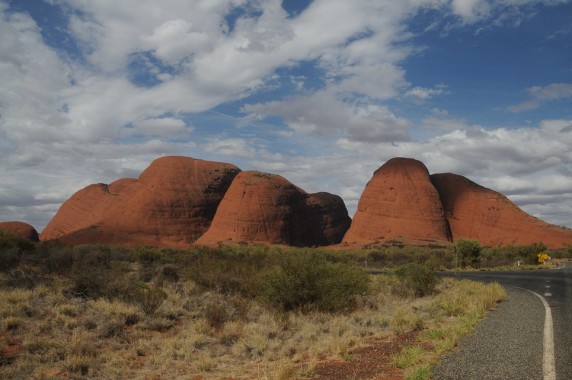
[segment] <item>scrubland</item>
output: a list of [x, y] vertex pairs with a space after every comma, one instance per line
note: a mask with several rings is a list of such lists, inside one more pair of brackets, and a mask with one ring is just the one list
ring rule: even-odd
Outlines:
[[28, 245], [24, 242], [8, 241], [5, 236], [0, 251], [0, 379], [112, 378], [155, 379], [277, 379], [314, 378], [317, 366], [332, 360], [352, 361], [354, 349], [381, 340], [399, 339], [400, 334], [416, 332], [417, 342], [393, 356], [391, 365], [403, 369], [405, 376], [412, 379], [428, 378], [431, 366], [440, 355], [455, 347], [460, 337], [471, 332], [474, 327], [504, 296], [502, 286], [436, 278], [435, 272], [443, 262], [413, 262], [393, 268], [380, 268], [384, 272], [373, 275], [368, 272], [376, 261], [370, 253], [353, 254], [312, 249], [245, 247], [196, 248], [180, 251], [152, 248], [123, 248], [104, 246], [65, 247], [48, 244]]

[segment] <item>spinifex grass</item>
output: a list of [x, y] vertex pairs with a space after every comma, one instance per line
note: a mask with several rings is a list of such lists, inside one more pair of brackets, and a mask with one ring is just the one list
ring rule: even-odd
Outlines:
[[425, 379], [429, 378], [431, 367], [442, 354], [456, 347], [460, 338], [472, 332], [479, 321], [483, 319], [487, 312], [495, 307], [497, 303], [506, 296], [504, 289], [498, 283], [488, 284], [478, 283], [466, 280], [455, 280], [447, 278], [442, 280], [438, 287], [438, 295], [432, 298], [427, 309], [431, 317], [425, 323], [425, 329], [419, 334], [419, 343], [412, 347], [407, 347], [398, 355], [394, 359], [394, 363], [397, 367], [405, 369], [406, 379]]
[[[0, 272], [0, 353], [10, 349], [11, 356], [0, 364], [0, 379], [86, 377], [109, 378], [188, 378], [197, 375], [207, 378], [268, 378], [283, 379], [311, 377], [316, 364], [327, 359], [355, 360], [352, 349], [378, 338], [388, 338], [396, 333], [419, 331], [419, 337], [437, 349], [419, 353], [417, 348], [410, 349], [411, 359], [402, 358], [400, 363], [407, 371], [429, 365], [435, 356], [454, 346], [458, 336], [468, 331], [502, 296], [496, 286], [446, 280], [437, 285], [435, 294], [419, 298], [395, 294], [400, 282], [393, 276], [372, 276], [365, 282], [356, 267], [349, 267], [338, 257], [328, 256], [326, 261], [302, 257], [316, 252], [300, 252], [291, 260], [282, 261], [271, 253], [257, 252], [251, 256], [241, 251], [235, 258], [224, 253], [201, 263], [197, 257], [176, 252], [170, 256], [147, 251], [138, 255], [128, 251], [121, 252], [95, 247], [97, 254], [84, 247], [80, 253], [85, 256], [74, 263], [74, 251], [69, 254], [70, 261], [56, 267], [37, 265], [26, 282], [14, 282], [14, 272]], [[306, 285], [317, 291], [297, 307], [296, 303], [271, 302], [268, 288], [259, 296], [256, 289], [269, 273], [280, 273], [279, 265], [307, 264], [323, 265], [330, 276], [300, 287], [288, 302], [303, 293]], [[207, 269], [216, 266], [217, 260], [226, 261], [223, 267], [232, 269], [223, 274], [225, 287], [217, 287], [216, 278], [202, 276], [196, 268]], [[349, 288], [328, 290], [324, 284], [335, 284], [336, 274], [339, 281], [360, 290], [356, 292]], [[299, 274], [300, 283], [309, 279], [292, 269], [277, 279], [288, 279]], [[352, 297], [340, 303], [335, 297]], [[95, 264], [100, 266], [97, 270], [89, 271]]]

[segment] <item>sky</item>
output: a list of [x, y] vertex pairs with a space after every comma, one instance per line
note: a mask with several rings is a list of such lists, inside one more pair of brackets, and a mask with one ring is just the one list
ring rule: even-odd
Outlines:
[[308, 192], [326, 191], [342, 196], [352, 217], [362, 192], [375, 170], [392, 157], [410, 157], [422, 161], [431, 173], [450, 172], [463, 175], [482, 185], [505, 194], [523, 210], [550, 223], [572, 228], [572, 0], [179, 0], [0, 0], [0, 221], [26, 221], [41, 231], [66, 199], [86, 185], [137, 176], [158, 156], [178, 155], [236, 164], [243, 170], [258, 170], [281, 175]]

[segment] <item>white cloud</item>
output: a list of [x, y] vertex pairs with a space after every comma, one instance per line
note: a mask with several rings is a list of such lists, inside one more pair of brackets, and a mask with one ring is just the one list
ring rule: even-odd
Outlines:
[[171, 136], [175, 137], [178, 136], [184, 136], [188, 134], [192, 131], [192, 128], [187, 128], [185, 122], [180, 119], [169, 117], [163, 117], [161, 118], [152, 118], [134, 122], [133, 128], [124, 128], [123, 131], [126, 135], [134, 135], [153, 136], [157, 137], [162, 136], [162, 137]]
[[243, 111], [253, 117], [261, 119], [271, 115], [276, 115], [284, 118], [288, 126], [295, 131], [308, 134], [322, 136], [335, 134], [342, 130], [347, 126], [348, 116], [345, 105], [336, 96], [332, 91], [320, 91], [313, 94], [290, 98], [282, 101], [273, 101], [265, 103], [255, 104], [248, 104], [243, 107]]
[[572, 84], [564, 83], [555, 83], [545, 86], [534, 86], [526, 89], [526, 91], [532, 99], [518, 104], [507, 107], [507, 110], [516, 113], [536, 109], [540, 107], [545, 103], [551, 101], [555, 101], [561, 99], [572, 98]]
[[411, 123], [407, 120], [396, 116], [385, 107], [381, 107], [376, 105], [368, 105], [355, 107], [349, 121], [349, 125], [347, 135], [351, 141], [366, 142], [385, 142], [410, 141], [409, 128]]
[[565, 98], [572, 97], [572, 84], [562, 83], [554, 83], [544, 87], [540, 86], [534, 86], [528, 89], [527, 88], [527, 92], [536, 99], [545, 101], [550, 100], [555, 100]]
[[[429, 0], [379, 1], [314, 0], [298, 17], [288, 17], [279, 0], [252, 1], [236, 0], [188, 1], [121, 0], [52, 0], [52, 4], [62, 4], [69, 19], [68, 32], [85, 54], [77, 61], [45, 45], [41, 30], [27, 13], [5, 13], [9, 3], [0, 0], [0, 151], [3, 156], [0, 172], [4, 181], [0, 189], [0, 220], [23, 219], [42, 227], [64, 199], [86, 184], [135, 176], [159, 155], [178, 154], [218, 160], [223, 158], [242, 167], [278, 172], [310, 192], [324, 190], [343, 195], [351, 211], [373, 171], [392, 156], [411, 156], [425, 161], [431, 170], [455, 171], [503, 187], [526, 202], [533, 193], [553, 200], [563, 195], [565, 172], [572, 162], [569, 151], [572, 123], [566, 120], [547, 121], [535, 128], [488, 130], [438, 109], [416, 126], [385, 101], [411, 99], [421, 104], [448, 91], [445, 86], [425, 87], [409, 83], [402, 62], [416, 50], [406, 22], [422, 8], [433, 8], [446, 15], [455, 14], [465, 25], [491, 19], [506, 8], [540, 1]], [[242, 99], [277, 83], [278, 70], [283, 68], [296, 93], [242, 106], [248, 117], [231, 122], [240, 127], [239, 133], [217, 126], [208, 134], [209, 125], [190, 127], [189, 116]], [[528, 89], [529, 101], [515, 107], [529, 108], [572, 96], [570, 84], [559, 83]], [[303, 61], [320, 73], [320, 80], [301, 76], [291, 77], [289, 70]], [[545, 189], [553, 189], [554, 194], [545, 193], [539, 186], [530, 191], [531, 176], [542, 172]], [[150, 83], [134, 80], [134, 62], [144, 76], [149, 73]], [[282, 117], [287, 129], [264, 122], [265, 118]], [[428, 131], [428, 136], [412, 142], [411, 137], [420, 127]], [[556, 211], [528, 202], [542, 212], [551, 215]], [[280, 138], [280, 146], [270, 145]]]
[[261, 104], [247, 105], [242, 109], [246, 112], [259, 118], [263, 118], [270, 115], [278, 115], [284, 117], [287, 125], [294, 131], [317, 136], [328, 136], [345, 133], [351, 141], [369, 141], [373, 142], [388, 141], [406, 141], [410, 139], [409, 132], [410, 122], [393, 114], [387, 107], [370, 104], [348, 104], [339, 99], [330, 91], [321, 91], [308, 96], [301, 96], [281, 101], [274, 101]]
[[[552, 120], [542, 122], [538, 127], [509, 130], [504, 129], [469, 131], [456, 130], [423, 142], [405, 143], [395, 145], [352, 142], [346, 139], [340, 139], [336, 146], [349, 152], [367, 152], [354, 159], [364, 162], [375, 160], [381, 163], [394, 156], [405, 156], [419, 159], [427, 165], [431, 173], [444, 172], [451, 172], [467, 176], [474, 181], [498, 191], [506, 191], [513, 200], [521, 202], [526, 211], [531, 209], [525, 200], [529, 197], [542, 195], [542, 202], [561, 202], [561, 207], [567, 210], [572, 210], [572, 205], [568, 202], [571, 176], [565, 169], [572, 167], [572, 152], [567, 148], [572, 142], [572, 120]], [[563, 219], [556, 218], [552, 223], [564, 223]], [[564, 175], [557, 173], [557, 168], [563, 168]]]
[[162, 24], [155, 28], [150, 36], [142, 36], [141, 39], [145, 42], [149, 44], [149, 49], [154, 51], [157, 57], [172, 65], [178, 65], [182, 59], [191, 54], [203, 51], [209, 47], [211, 42], [209, 36], [203, 32], [193, 32], [193, 27], [191, 22], [180, 19], [166, 21]]
[[447, 86], [443, 84], [439, 84], [434, 88], [426, 88], [417, 86], [410, 89], [405, 92], [405, 96], [413, 99], [420, 102], [424, 102], [430, 99], [435, 96], [445, 94], [447, 91]]
[[224, 156], [229, 156], [241, 158], [250, 158], [255, 156], [255, 151], [249, 144], [247, 140], [240, 138], [229, 138], [225, 139], [213, 139], [203, 148], [207, 151], [215, 153]]
[[451, 6], [456, 14], [463, 18], [464, 21], [471, 23], [489, 16], [491, 9], [489, 4], [487, 0], [452, 0]]

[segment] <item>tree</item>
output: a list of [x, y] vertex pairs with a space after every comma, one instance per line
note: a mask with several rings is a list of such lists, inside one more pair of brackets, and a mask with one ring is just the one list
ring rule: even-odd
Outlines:
[[455, 244], [455, 250], [458, 261], [461, 267], [472, 266], [479, 263], [480, 259], [481, 251], [481, 247], [479, 242], [475, 240], [459, 239]]

